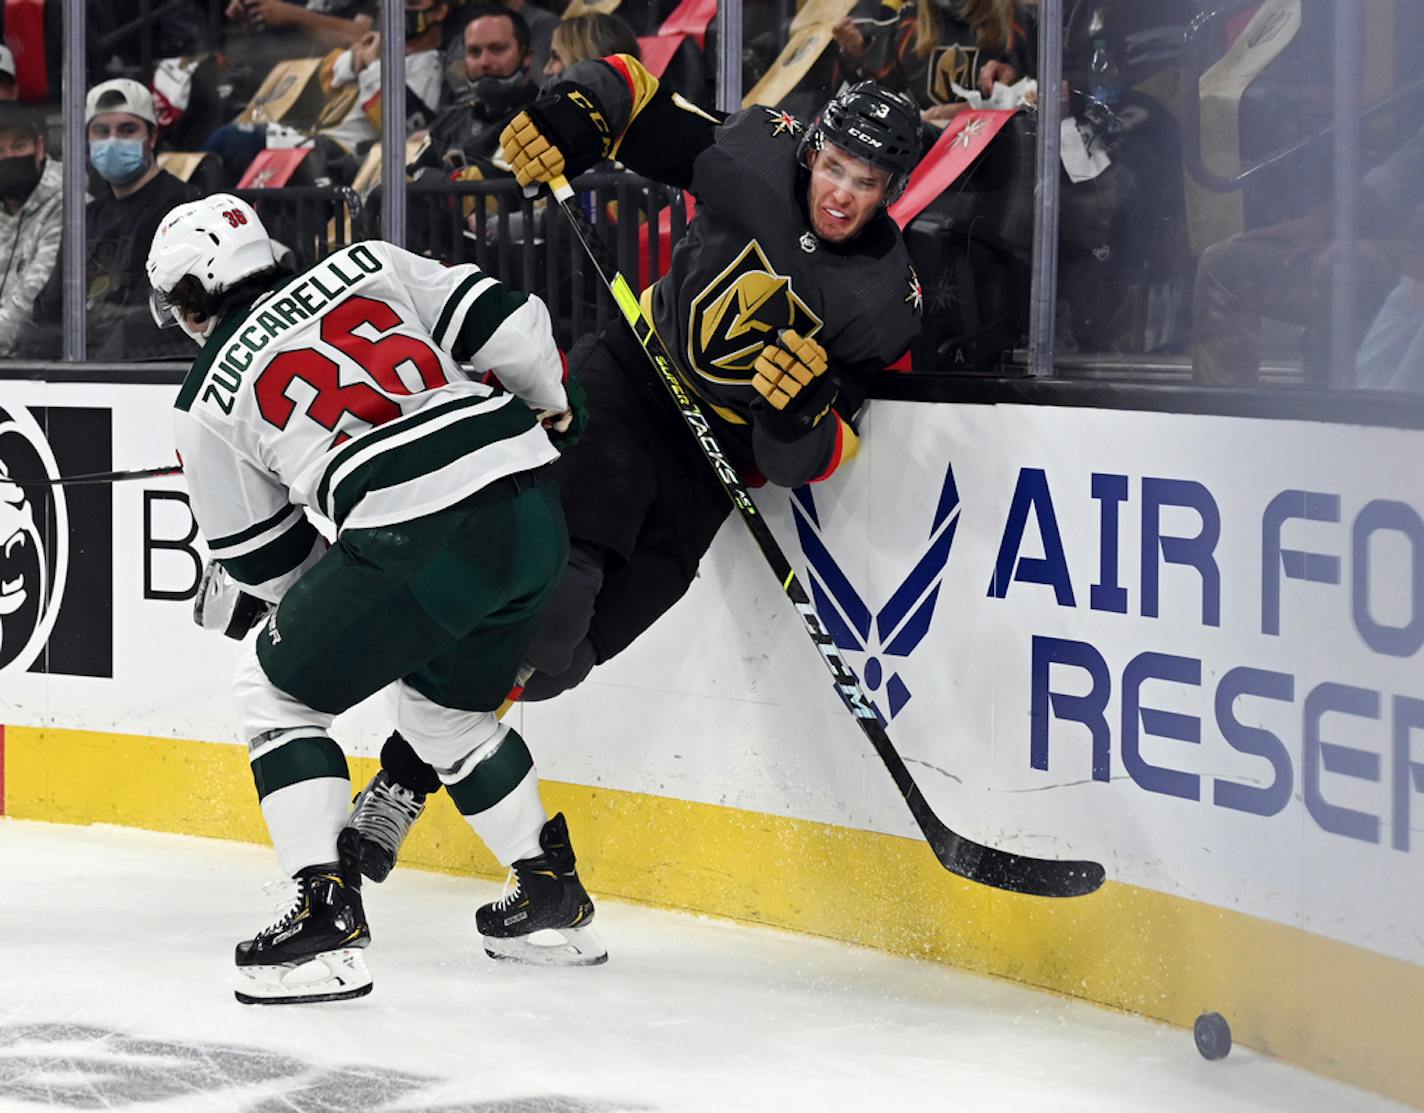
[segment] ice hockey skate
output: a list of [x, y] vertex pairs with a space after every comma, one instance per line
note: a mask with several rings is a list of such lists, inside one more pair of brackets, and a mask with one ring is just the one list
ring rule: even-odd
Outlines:
[[405, 839], [424, 809], [426, 797], [391, 780], [385, 770], [379, 770], [368, 785], [355, 798], [352, 814], [347, 822], [347, 829], [355, 831], [359, 837], [357, 852], [360, 872], [375, 883], [383, 882], [394, 867]]
[[[319, 1003], [359, 997], [369, 993], [373, 983], [361, 952], [371, 941], [354, 870], [332, 863], [304, 868], [295, 876], [296, 895], [274, 924], [236, 947], [239, 987], [235, 991], [236, 1000], [245, 1004]], [[351, 842], [344, 831], [339, 843], [343, 858], [350, 862]]]
[[596, 965], [607, 961], [607, 952], [591, 925], [596, 909], [577, 875], [565, 819], [561, 813], [549, 820], [540, 832], [541, 855], [513, 862], [511, 873], [515, 888], [501, 898], [476, 910], [476, 923], [488, 955], [497, 959], [544, 965]]

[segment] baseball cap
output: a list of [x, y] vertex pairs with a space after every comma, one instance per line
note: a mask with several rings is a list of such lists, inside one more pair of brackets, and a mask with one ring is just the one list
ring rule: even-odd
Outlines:
[[4, 45], [0, 45], [0, 74], [6, 74], [12, 77], [16, 77], [16, 68], [12, 51]]
[[135, 80], [124, 78], [117, 78], [99, 84], [89, 91], [86, 100], [86, 126], [97, 115], [110, 112], [120, 112], [134, 115], [156, 126], [156, 116], [151, 94], [145, 86]]
[[44, 125], [36, 112], [29, 107], [16, 101], [0, 101], [0, 130], [11, 129], [25, 132], [37, 138], [44, 134]]

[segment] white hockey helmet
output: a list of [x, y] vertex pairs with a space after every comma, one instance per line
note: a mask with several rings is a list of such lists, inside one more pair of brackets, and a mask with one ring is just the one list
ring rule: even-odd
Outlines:
[[155, 320], [162, 327], [175, 322], [202, 345], [208, 333], [191, 330], [178, 303], [173, 294], [183, 280], [190, 277], [209, 299], [237, 285], [244, 279], [277, 264], [276, 248], [252, 205], [232, 195], [219, 193], [174, 207], [158, 225], [145, 265], [152, 292], [150, 303]]

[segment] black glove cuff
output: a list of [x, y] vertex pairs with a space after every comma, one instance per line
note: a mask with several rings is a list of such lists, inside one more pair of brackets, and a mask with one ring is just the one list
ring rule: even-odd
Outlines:
[[797, 394], [785, 408], [778, 410], [759, 395], [752, 401], [751, 408], [754, 422], [778, 440], [789, 441], [800, 439], [816, 427], [821, 421], [832, 417], [831, 408], [838, 395], [839, 384], [831, 374], [823, 374]]
[[261, 598], [242, 592], [235, 606], [227, 627], [222, 631], [225, 636], [237, 640], [242, 640], [249, 631], [266, 619], [271, 605]]
[[587, 427], [589, 419], [586, 394], [582, 386], [574, 375], [568, 373], [564, 381], [565, 390], [572, 418], [569, 428], [562, 433], [550, 432], [550, 440], [561, 452], [573, 447]]
[[579, 85], [564, 84], [553, 94], [539, 98], [526, 110], [547, 141], [562, 153], [565, 161], [565, 176], [571, 178], [603, 160], [611, 151], [614, 140], [607, 117], [590, 91]]

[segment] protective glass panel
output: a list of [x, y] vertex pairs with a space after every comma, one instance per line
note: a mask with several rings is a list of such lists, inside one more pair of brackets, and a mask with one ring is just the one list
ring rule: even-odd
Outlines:
[[1405, 386], [1424, 379], [1423, 313], [1414, 278], [1420, 269], [1424, 105], [1414, 53], [1422, 40], [1419, 5], [1385, 0], [1345, 6], [1324, 0], [1085, 0], [1066, 5], [1064, 20], [1065, 113], [1056, 337], [1058, 373], [1119, 376], [1220, 386]]
[[29, 353], [49, 353], [34, 316], [38, 313], [54, 322], [49, 335], [57, 345], [60, 308], [60, 245], [66, 202], [62, 181], [63, 151], [61, 92], [63, 13], [61, 5], [19, 4], [6, 6], [3, 44], [0, 50], [0, 358], [13, 358]]

